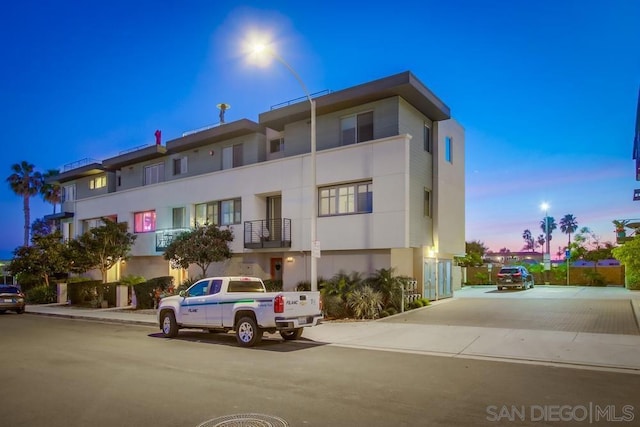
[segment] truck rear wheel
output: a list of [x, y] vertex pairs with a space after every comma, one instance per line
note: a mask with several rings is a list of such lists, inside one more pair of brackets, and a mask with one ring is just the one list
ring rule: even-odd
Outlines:
[[295, 328], [297, 329], [290, 330], [286, 330], [280, 331], [280, 333], [281, 337], [285, 340], [297, 340], [301, 338], [303, 332], [303, 328]]
[[163, 312], [161, 317], [162, 323], [161, 323], [163, 335], [168, 338], [172, 338], [178, 335], [178, 328], [175, 316], [171, 311], [168, 310]]
[[242, 317], [238, 322], [235, 327], [236, 333], [236, 337], [237, 341], [241, 346], [246, 347], [251, 347], [257, 344], [261, 341], [263, 335], [263, 331], [258, 327], [256, 321], [251, 317]]

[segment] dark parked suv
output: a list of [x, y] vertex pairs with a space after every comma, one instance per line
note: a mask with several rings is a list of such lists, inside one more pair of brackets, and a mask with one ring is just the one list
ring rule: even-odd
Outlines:
[[506, 266], [501, 268], [497, 276], [497, 290], [512, 288], [516, 288], [525, 289], [534, 287], [534, 280], [532, 276], [524, 266]]
[[17, 286], [9, 285], [0, 285], [0, 314], [1, 314], [8, 310], [12, 310], [21, 315], [25, 310], [25, 296]]

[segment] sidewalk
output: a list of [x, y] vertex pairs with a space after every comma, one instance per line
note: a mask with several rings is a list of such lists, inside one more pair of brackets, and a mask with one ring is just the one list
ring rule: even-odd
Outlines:
[[[349, 322], [327, 322], [315, 327], [305, 329], [303, 338], [316, 342], [357, 348], [407, 352], [461, 358], [475, 358], [529, 363], [556, 364], [592, 369], [615, 369], [640, 375], [640, 336], [532, 330], [441, 325], [427, 325], [373, 321]], [[26, 313], [51, 316], [152, 326], [159, 329], [154, 310], [92, 309], [75, 308], [57, 304], [27, 306]], [[446, 304], [449, 300], [443, 300], [434, 304]], [[418, 310], [429, 310], [429, 306]]]

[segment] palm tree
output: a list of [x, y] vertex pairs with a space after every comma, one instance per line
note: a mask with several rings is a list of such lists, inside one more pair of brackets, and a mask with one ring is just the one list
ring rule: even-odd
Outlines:
[[45, 202], [53, 204], [53, 214], [55, 214], [57, 205], [61, 202], [61, 188], [59, 184], [55, 183], [48, 183], [47, 181], [56, 176], [59, 175], [60, 171], [56, 169], [50, 169], [42, 175], [43, 183], [40, 189], [40, 194]]
[[571, 214], [566, 214], [560, 221], [560, 228], [562, 232], [568, 235], [568, 243], [567, 248], [570, 248], [571, 244], [571, 234], [575, 232], [578, 228], [578, 223], [576, 218]]
[[537, 237], [536, 242], [541, 248], [541, 252], [544, 253], [544, 246], [546, 242], [546, 238], [544, 234], [541, 234]]
[[29, 199], [38, 193], [42, 185], [42, 177], [41, 173], [34, 170], [34, 165], [22, 160], [22, 162], [11, 166], [13, 173], [5, 180], [9, 183], [10, 187], [15, 193], [23, 198], [23, 207], [25, 223], [24, 224], [24, 246], [29, 246], [30, 226], [30, 210]]
[[525, 242], [525, 245], [523, 249], [526, 250], [534, 251], [535, 247], [535, 242], [532, 235], [531, 231], [529, 229], [525, 229], [523, 232], [522, 237]]
[[[540, 226], [542, 230], [545, 234], [548, 234], [548, 237], [549, 243], [552, 239], [552, 233], [556, 228], [557, 230], [557, 225], [554, 217], [547, 216], [540, 221]], [[546, 229], [547, 225], [548, 223], [548, 230]]]

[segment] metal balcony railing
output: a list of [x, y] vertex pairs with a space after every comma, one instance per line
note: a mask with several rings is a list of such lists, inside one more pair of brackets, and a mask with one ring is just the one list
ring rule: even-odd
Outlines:
[[167, 248], [179, 234], [186, 232], [191, 230], [188, 228], [174, 228], [172, 229], [163, 229], [155, 231], [156, 243], [156, 251], [165, 251]]
[[276, 218], [278, 219], [246, 221], [244, 223], [244, 247], [248, 249], [273, 248], [291, 248], [291, 220], [286, 218]]

